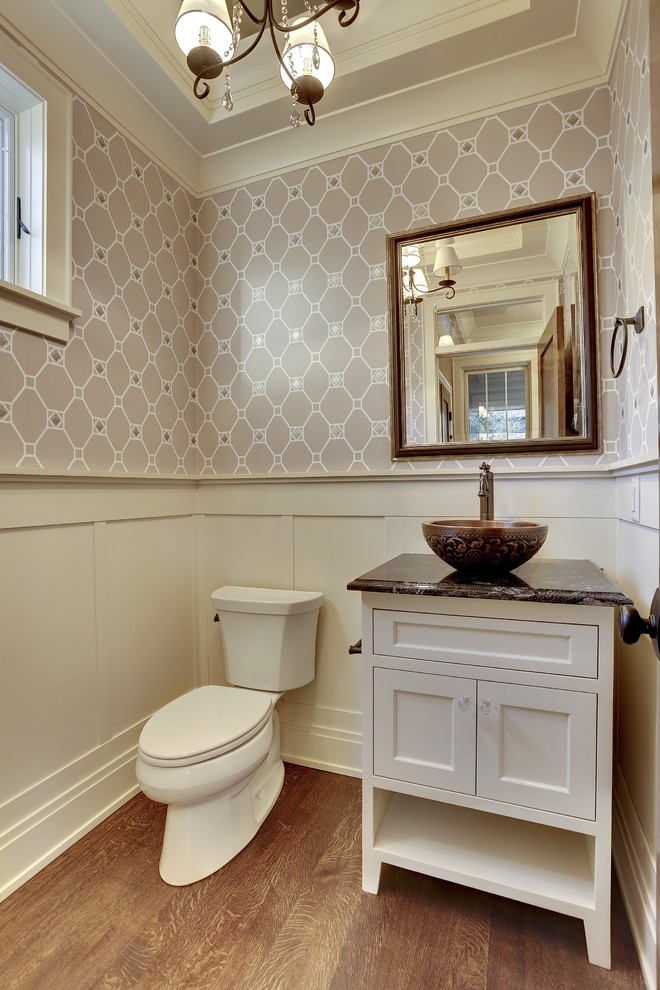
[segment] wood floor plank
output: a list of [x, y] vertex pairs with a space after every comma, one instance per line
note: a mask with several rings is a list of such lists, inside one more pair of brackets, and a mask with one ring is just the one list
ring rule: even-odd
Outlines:
[[618, 885], [613, 876], [612, 901], [612, 968], [609, 972], [588, 964], [583, 925], [576, 919], [498, 898], [494, 919], [489, 958], [487, 990], [557, 990], [558, 973], [570, 974], [568, 986], [589, 990], [607, 987], [616, 990], [644, 985], [639, 964]]
[[0, 982], [3, 990], [355, 990], [623, 990], [645, 990], [617, 886], [613, 897], [613, 969], [606, 971], [588, 964], [581, 922], [394, 867], [384, 867], [378, 896], [361, 891], [359, 780], [288, 765], [281, 798], [255, 838], [243, 852], [212, 877], [185, 888], [173, 888], [160, 881], [158, 866], [165, 809], [138, 795], [0, 905]]
[[286, 987], [322, 987], [336, 967], [347, 933], [348, 922], [357, 909], [361, 896], [360, 884], [356, 882], [360, 868], [360, 843], [356, 823], [359, 819], [359, 793], [352, 787], [352, 801], [344, 807], [342, 816], [332, 833], [326, 837], [325, 847], [301, 894], [261, 960], [254, 957], [242, 977], [241, 990], [273, 990]]
[[379, 895], [363, 895], [360, 914], [354, 919], [342, 959], [331, 984], [331, 990], [350, 990], [354, 987], [423, 987], [428, 990], [438, 987], [484, 990], [490, 922], [489, 908], [483, 901], [475, 901], [465, 910], [465, 890], [429, 877], [383, 866]]

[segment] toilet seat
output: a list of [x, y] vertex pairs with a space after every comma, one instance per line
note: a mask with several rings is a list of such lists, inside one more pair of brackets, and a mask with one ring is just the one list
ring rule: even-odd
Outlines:
[[142, 730], [139, 741], [139, 755], [144, 762], [156, 766], [180, 767], [200, 763], [236, 749], [256, 735], [268, 721], [273, 711], [272, 698], [268, 693], [233, 687], [208, 685], [193, 690], [169, 703], [149, 719]]

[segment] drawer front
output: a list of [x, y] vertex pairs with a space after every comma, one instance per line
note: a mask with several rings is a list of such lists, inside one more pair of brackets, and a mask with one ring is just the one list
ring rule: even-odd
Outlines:
[[477, 740], [477, 793], [483, 797], [547, 811], [593, 820], [595, 816], [596, 746], [597, 695], [589, 693], [480, 681], [478, 691]]
[[386, 610], [373, 610], [374, 654], [380, 655], [500, 668], [590, 677], [598, 675], [598, 627], [586, 625], [572, 625], [540, 621], [513, 620]]
[[374, 773], [380, 776], [473, 794], [475, 790], [476, 711], [476, 683], [473, 679], [379, 668], [374, 668]]

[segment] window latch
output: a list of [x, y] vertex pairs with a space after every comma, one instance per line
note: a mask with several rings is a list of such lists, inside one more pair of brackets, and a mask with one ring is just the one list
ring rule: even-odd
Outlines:
[[17, 209], [16, 213], [17, 221], [17, 238], [21, 240], [22, 232], [30, 236], [30, 230], [26, 226], [22, 219], [21, 212], [21, 197], [17, 195]]

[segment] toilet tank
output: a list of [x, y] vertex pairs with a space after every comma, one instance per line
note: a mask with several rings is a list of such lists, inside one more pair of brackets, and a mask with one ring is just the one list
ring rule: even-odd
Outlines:
[[225, 673], [230, 684], [259, 690], [284, 691], [305, 685], [314, 678], [316, 638], [318, 616], [324, 597], [322, 593], [301, 591], [225, 586], [214, 591], [211, 596], [213, 606], [218, 612], [224, 645]]

